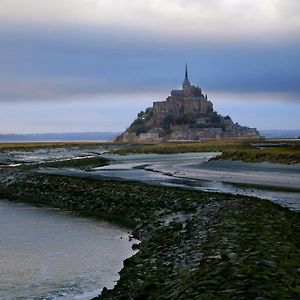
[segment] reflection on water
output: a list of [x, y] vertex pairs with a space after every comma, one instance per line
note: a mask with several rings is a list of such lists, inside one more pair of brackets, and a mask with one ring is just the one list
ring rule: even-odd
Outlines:
[[[113, 160], [113, 163], [107, 166], [96, 168], [89, 172], [79, 170], [63, 169], [45, 169], [41, 172], [88, 178], [101, 179], [133, 180], [151, 184], [155, 184], [167, 186], [174, 186], [212, 192], [221, 192], [251, 196], [267, 199], [296, 211], [300, 211], [300, 166], [296, 165], [292, 166], [273, 164], [268, 163], [258, 164], [227, 161], [207, 161], [216, 155], [216, 153], [185, 153], [183, 154], [170, 154], [166, 155], [150, 154], [143, 154], [122, 156], [114, 155], [106, 155], [106, 157]], [[235, 183], [244, 183], [248, 185], [242, 186]], [[290, 189], [291, 185], [294, 189]]]
[[282, 206], [287, 207], [292, 210], [300, 212], [300, 193], [291, 191], [276, 191], [272, 190], [267, 187], [260, 189], [256, 187], [241, 187], [238, 185], [227, 183], [215, 181], [195, 180], [177, 179], [173, 179], [169, 182], [164, 184], [169, 186], [188, 187], [198, 190], [202, 191], [215, 192], [223, 192], [238, 195], [252, 196], [260, 198], [269, 200]]
[[[133, 254], [127, 238], [127, 232], [104, 222], [96, 222], [51, 209], [33, 207], [23, 204], [10, 203], [0, 200], [0, 299], [88, 299], [98, 294], [103, 286], [112, 287], [118, 277], [117, 272], [121, 269], [123, 260]], [[165, 155], [151, 154], [131, 155], [125, 156], [105, 155], [113, 161], [112, 165], [96, 168], [89, 172], [76, 169], [57, 169], [49, 168], [39, 170], [45, 173], [100, 179], [134, 180], [146, 183], [208, 191], [247, 195], [267, 199], [300, 212], [300, 165], [289, 166], [270, 164], [249, 164], [238, 162], [207, 162], [217, 153], [186, 153]], [[31, 151], [0, 151], [0, 165], [6, 165], [58, 160], [77, 157], [96, 156], [106, 150], [102, 147], [82, 148], [75, 147], [71, 148], [40, 149]], [[246, 183], [248, 187], [242, 187], [235, 182]], [[283, 191], [292, 186], [298, 190]], [[283, 188], [275, 191], [274, 187]]]
[[123, 260], [132, 255], [131, 244], [128, 240], [126, 231], [108, 223], [90, 220], [52, 209], [32, 207], [26, 204], [19, 204], [0, 200], [0, 299], [89, 299], [99, 294], [104, 285], [111, 289], [118, 278], [118, 272], [122, 268]]
[[0, 165], [14, 166], [18, 166], [22, 164], [38, 163], [45, 162], [78, 158], [89, 157], [97, 156], [110, 149], [114, 149], [118, 147], [118, 145], [110, 145], [96, 146], [90, 145], [92, 146], [79, 147], [81, 146], [74, 146], [66, 148], [65, 147], [49, 148], [43, 148], [19, 150], [4, 150], [0, 151]]

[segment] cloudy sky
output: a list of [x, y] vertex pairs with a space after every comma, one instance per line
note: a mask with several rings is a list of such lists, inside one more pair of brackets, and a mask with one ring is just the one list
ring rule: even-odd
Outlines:
[[79, 131], [121, 131], [127, 127], [139, 111], [151, 106], [153, 101], [164, 100], [172, 89], [180, 87], [184, 74], [184, 63], [188, 62], [191, 82], [201, 86], [213, 102], [216, 110], [225, 115], [231, 115], [234, 121], [261, 129], [300, 129], [300, 0], [0, 0], [0, 133], [54, 132]]

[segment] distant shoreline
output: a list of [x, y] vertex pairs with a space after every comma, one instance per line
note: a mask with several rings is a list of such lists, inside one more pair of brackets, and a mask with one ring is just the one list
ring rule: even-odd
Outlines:
[[28, 148], [33, 148], [31, 149], [38, 148], [50, 148], [60, 146], [64, 147], [73, 146], [86, 146], [91, 145], [95, 146], [100, 145], [110, 144], [113, 142], [105, 141], [68, 141], [40, 142], [31, 142], [27, 141], [19, 142], [2, 142], [1, 140], [0, 145], [0, 150], [9, 149], [14, 149], [19, 148], [17, 149]]
[[[16, 143], [53, 142], [109, 142], [122, 133], [118, 131], [108, 131], [106, 132], [78, 132], [44, 133], [26, 133], [22, 134], [18, 133], [0, 133], [0, 143]], [[260, 130], [261, 135], [268, 139], [294, 139], [300, 136], [300, 129], [296, 129], [294, 130]]]
[[8, 134], [0, 134], [0, 143], [19, 142], [75, 142], [84, 141], [82, 142], [89, 141], [110, 141], [120, 133], [118, 132], [109, 131], [107, 132], [72, 132], [50, 133], [34, 133], [14, 134], [16, 133]]
[[17, 141], [12, 140], [8, 140], [6, 141], [0, 141], [0, 145], [3, 144], [17, 144], [15, 145], [22, 144], [39, 144], [58, 143], [64, 144], [75, 143], [80, 143], [87, 144], [92, 143], [90, 144], [97, 143], [112, 143], [112, 141], [108, 140], [64, 140], [66, 141], [58, 140], [50, 140], [44, 141], [28, 140], [21, 141], [23, 140]]
[[70, 140], [66, 141], [56, 140], [38, 141], [34, 140], [30, 141], [15, 141], [11, 140], [9, 141], [0, 141], [0, 144], [19, 144], [23, 143], [26, 144], [30, 144], [37, 143], [35, 144], [44, 143], [85, 143], [83, 144], [90, 143], [112, 143], [111, 141], [107, 140]]

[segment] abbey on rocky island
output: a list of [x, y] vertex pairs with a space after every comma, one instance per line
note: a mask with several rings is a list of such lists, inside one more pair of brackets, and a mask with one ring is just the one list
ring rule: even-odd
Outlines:
[[153, 106], [139, 113], [136, 120], [132, 123], [128, 129], [114, 140], [118, 142], [154, 142], [178, 140], [204, 140], [227, 139], [254, 139], [261, 138], [256, 128], [251, 128], [234, 123], [229, 116], [224, 117], [214, 111], [212, 102], [208, 100], [207, 95], [204, 95], [199, 87], [191, 84], [188, 78], [187, 65], [185, 71], [185, 76], [181, 90], [172, 90], [170, 96], [164, 101], [153, 102]]

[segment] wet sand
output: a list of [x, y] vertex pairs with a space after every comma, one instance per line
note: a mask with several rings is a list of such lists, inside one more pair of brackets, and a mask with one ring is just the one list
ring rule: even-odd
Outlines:
[[123, 156], [117, 155], [103, 155], [107, 158], [112, 160], [111, 164], [106, 166], [95, 168], [88, 172], [76, 169], [57, 169], [49, 168], [40, 170], [44, 173], [96, 179], [109, 179], [133, 181], [168, 186], [174, 186], [205, 191], [219, 192], [259, 197], [263, 199], [267, 199], [296, 211], [300, 211], [300, 165], [287, 165], [267, 163], [247, 163], [236, 161], [208, 161], [216, 155], [216, 153], [185, 153], [181, 154], [169, 154], [165, 155], [157, 154], [140, 154]]
[[174, 177], [183, 178], [188, 178], [200, 180], [206, 180], [255, 185], [256, 186], [266, 186], [282, 188], [300, 189], [300, 165], [284, 165], [268, 163], [248, 163], [237, 161], [212, 161], [199, 163], [195, 161], [193, 162], [169, 164], [164, 163], [158, 164], [154, 164], [144, 168], [147, 170], [164, 173], [171, 173]]

